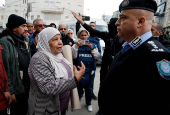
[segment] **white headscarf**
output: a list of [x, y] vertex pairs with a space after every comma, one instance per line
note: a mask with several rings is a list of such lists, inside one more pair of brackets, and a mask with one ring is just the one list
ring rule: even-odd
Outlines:
[[77, 33], [77, 37], [80, 38], [80, 34], [82, 31], [86, 31], [89, 37], [89, 35], [90, 35], [88, 31], [84, 28], [82, 26], [82, 29], [81, 27]]
[[73, 39], [74, 35], [74, 34], [72, 29], [68, 29], [67, 34], [68, 34], [70, 30], [73, 34], [72, 37]]
[[63, 56], [62, 53], [56, 54], [53, 53], [50, 48], [49, 44], [49, 40], [50, 40], [56, 35], [61, 33], [56, 29], [52, 27], [49, 27], [44, 29], [39, 33], [38, 38], [38, 42], [36, 47], [38, 50], [38, 52], [41, 52], [48, 56], [52, 65], [55, 69], [55, 77], [58, 78], [63, 78], [68, 79], [68, 74], [66, 69], [61, 63], [62, 59], [66, 64], [70, 66], [71, 70], [72, 68], [72, 67], [71, 63], [66, 60]]

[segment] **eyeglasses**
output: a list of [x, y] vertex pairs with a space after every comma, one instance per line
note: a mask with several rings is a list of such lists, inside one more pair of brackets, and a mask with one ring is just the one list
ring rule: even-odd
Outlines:
[[41, 24], [36, 26], [43, 27], [41, 26], [47, 27], [43, 24], [44, 25]]
[[72, 33], [67, 33], [70, 34], [74, 34]]

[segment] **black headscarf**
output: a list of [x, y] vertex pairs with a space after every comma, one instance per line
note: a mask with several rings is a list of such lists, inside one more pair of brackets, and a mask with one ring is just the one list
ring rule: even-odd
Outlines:
[[117, 26], [115, 24], [118, 19], [119, 18], [111, 18], [110, 21], [109, 25], [108, 23], [108, 28], [110, 37], [115, 37], [113, 36], [117, 35]]

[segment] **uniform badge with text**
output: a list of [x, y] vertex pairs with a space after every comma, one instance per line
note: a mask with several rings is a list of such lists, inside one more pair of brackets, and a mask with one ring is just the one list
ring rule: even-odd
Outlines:
[[170, 80], [170, 62], [167, 60], [163, 59], [162, 61], [156, 62], [156, 63], [159, 73], [164, 79], [169, 80]]

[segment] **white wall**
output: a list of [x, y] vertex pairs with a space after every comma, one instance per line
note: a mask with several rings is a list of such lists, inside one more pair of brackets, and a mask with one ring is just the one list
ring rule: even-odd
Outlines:
[[[73, 14], [72, 16], [71, 12], [72, 11], [79, 13], [84, 14], [84, 0], [5, 0], [5, 9], [3, 10], [0, 9], [0, 15], [4, 15], [4, 19], [2, 21], [0, 16], [0, 19], [0, 22], [7, 22], [8, 18], [10, 14], [16, 14], [30, 20], [32, 20], [31, 17], [31, 15], [34, 20], [35, 18], [36, 20], [37, 16], [44, 20], [45, 24], [56, 23], [54, 24], [58, 25], [58, 22], [62, 20], [73, 18]], [[33, 5], [32, 12], [29, 12], [27, 18], [25, 15], [27, 11], [27, 3], [33, 3]], [[48, 1], [49, 3], [49, 5], [47, 6], [45, 5], [45, 1]], [[57, 3], [60, 3], [60, 6], [56, 6]], [[77, 6], [81, 6], [81, 10], [80, 7]], [[69, 2], [69, 6], [68, 4]]]

